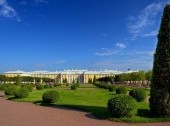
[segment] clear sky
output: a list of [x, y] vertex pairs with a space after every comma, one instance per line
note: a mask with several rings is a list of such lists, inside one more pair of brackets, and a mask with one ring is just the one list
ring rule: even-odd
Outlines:
[[125, 70], [130, 69], [137, 70], [148, 70], [152, 68], [153, 60], [153, 55], [157, 41], [157, 35], [159, 28], [163, 9], [168, 0], [0, 0], [0, 72], [12, 70], [22, 70], [26, 71], [41, 70], [47, 70], [52, 71], [66, 69], [80, 69], [99, 70], [110, 69]]

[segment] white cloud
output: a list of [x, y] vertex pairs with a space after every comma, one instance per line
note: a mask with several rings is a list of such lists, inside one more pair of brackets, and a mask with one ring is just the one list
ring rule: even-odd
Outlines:
[[100, 51], [99, 51], [95, 53], [94, 54], [94, 55], [101, 56], [108, 56], [116, 54], [120, 51], [116, 50], [105, 48], [101, 48]]
[[21, 20], [16, 10], [8, 4], [6, 0], [0, 0], [0, 16], [2, 16], [8, 18], [14, 19], [19, 22], [21, 21]]
[[115, 46], [121, 48], [126, 48], [126, 45], [122, 43], [116, 43]]
[[154, 2], [147, 6], [142, 10], [141, 11], [139, 14], [140, 15], [134, 16], [130, 16], [128, 19], [127, 27], [130, 34], [131, 33], [133, 37], [133, 38], [140, 37], [144, 37], [155, 36], [157, 34], [157, 30], [154, 29], [158, 29], [161, 17], [163, 10], [164, 7], [167, 2], [159, 1], [158, 2]]

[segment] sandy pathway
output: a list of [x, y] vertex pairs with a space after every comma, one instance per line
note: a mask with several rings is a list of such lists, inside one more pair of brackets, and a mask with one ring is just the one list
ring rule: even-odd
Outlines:
[[[136, 126], [136, 125], [141, 126], [170, 126], [170, 122], [168, 123], [157, 123], [145, 124], [135, 124], [119, 123], [103, 120], [94, 119], [87, 116], [89, 114], [85, 112], [70, 110], [66, 110], [58, 108], [44, 107], [35, 105], [31, 103], [23, 103], [6, 100], [5, 98], [1, 97], [0, 98], [0, 126], [127, 126], [131, 125]], [[1, 93], [0, 93], [0, 96], [3, 94]]]

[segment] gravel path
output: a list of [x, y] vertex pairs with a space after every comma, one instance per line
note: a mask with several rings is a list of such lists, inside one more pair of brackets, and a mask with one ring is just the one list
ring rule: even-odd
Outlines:
[[100, 120], [96, 119], [91, 116], [89, 118], [89, 113], [78, 111], [66, 109], [58, 108], [44, 107], [35, 105], [31, 103], [17, 102], [11, 101], [6, 99], [2, 97], [2, 93], [0, 93], [0, 126], [132, 126], [159, 126], [170, 126], [170, 122], [166, 123], [153, 123], [147, 124], [149, 123], [140, 124], [136, 124], [118, 123], [105, 120]]

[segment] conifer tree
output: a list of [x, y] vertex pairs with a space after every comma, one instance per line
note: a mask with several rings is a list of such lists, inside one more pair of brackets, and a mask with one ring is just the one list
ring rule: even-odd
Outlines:
[[151, 89], [150, 96], [151, 94], [150, 101], [150, 111], [152, 115], [152, 116], [159, 117], [170, 117], [170, 5], [166, 5], [164, 9], [164, 11], [160, 28], [158, 36], [158, 41], [156, 51], [154, 57], [153, 69], [153, 73], [151, 85]]

